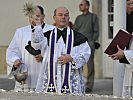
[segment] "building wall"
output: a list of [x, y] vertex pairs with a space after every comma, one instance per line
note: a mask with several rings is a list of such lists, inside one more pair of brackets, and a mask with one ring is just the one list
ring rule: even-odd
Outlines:
[[102, 51], [102, 45], [101, 42], [102, 44], [102, 0], [92, 0], [92, 11], [98, 16], [99, 22], [99, 29], [100, 35], [99, 36], [99, 40], [98, 40], [100, 44], [101, 44], [101, 47], [97, 50], [96, 49], [95, 56], [95, 77], [98, 78], [102, 78], [103, 76], [103, 72], [102, 68], [103, 70], [102, 59], [102, 53], [103, 49]]
[[0, 74], [5, 74], [6, 72], [6, 64], [5, 60], [6, 60], [5, 56], [6, 54], [6, 50], [7, 46], [0, 46]]

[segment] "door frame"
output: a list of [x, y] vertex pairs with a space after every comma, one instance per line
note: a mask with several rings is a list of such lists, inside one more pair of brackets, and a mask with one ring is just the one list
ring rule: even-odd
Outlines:
[[109, 25], [112, 26], [113, 26], [113, 21], [109, 22], [108, 14], [109, 15], [113, 14], [113, 12], [111, 13], [112, 12], [108, 12], [108, 4], [109, 0], [102, 0], [102, 52], [103, 50], [102, 54], [102, 58], [103, 72], [103, 78], [112, 78], [113, 76], [113, 72], [115, 64], [116, 64], [115, 61], [114, 61], [110, 58], [104, 53], [105, 50], [112, 40], [112, 38], [108, 38], [109, 32], [108, 31]]

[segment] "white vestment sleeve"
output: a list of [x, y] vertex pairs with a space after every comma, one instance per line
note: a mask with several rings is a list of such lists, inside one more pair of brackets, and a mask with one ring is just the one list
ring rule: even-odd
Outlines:
[[73, 61], [75, 64], [75, 66], [72, 66], [72, 68], [77, 69], [83, 67], [83, 65], [87, 63], [89, 59], [91, 52], [91, 50], [87, 42], [81, 44], [80, 45], [75, 47], [76, 49], [76, 53], [71, 54], [72, 59], [73, 57]]
[[18, 43], [16, 39], [20, 37], [18, 37], [19, 31], [20, 30], [16, 30], [16, 32], [8, 48], [7, 47], [6, 56], [6, 62], [8, 66], [7, 67], [7, 74], [9, 75], [13, 66], [13, 65], [15, 61], [15, 60], [20, 59], [21, 59], [19, 50], [18, 49], [18, 44], [16, 43]]
[[125, 50], [124, 52], [125, 56], [130, 64], [133, 65], [133, 50]]

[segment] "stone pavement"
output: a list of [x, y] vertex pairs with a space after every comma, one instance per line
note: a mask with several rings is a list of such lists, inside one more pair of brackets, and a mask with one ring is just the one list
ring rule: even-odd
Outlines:
[[[133, 100], [133, 98], [120, 98], [112, 96], [113, 93], [112, 92], [113, 85], [111, 84], [113, 83], [112, 79], [96, 79], [95, 82], [93, 92], [89, 94], [85, 94], [85, 96], [73, 95], [60, 95], [56, 94], [58, 95], [52, 94], [44, 94], [30, 93], [14, 92], [12, 90], [14, 86], [14, 80], [9, 80], [5, 75], [3, 76], [0, 75], [0, 100], [31, 100], [29, 99], [36, 100]], [[5, 90], [7, 91], [4, 91]]]
[[0, 95], [0, 100], [32, 100], [30, 99], [35, 100], [132, 100], [132, 98], [119, 98], [111, 96], [103, 95], [96, 95], [94, 94], [95, 95], [91, 95], [89, 94], [84, 96], [74, 95], [66, 95], [50, 94], [45, 94], [29, 93], [20, 93], [6, 92], [7, 93], [1, 92]]
[[[112, 79], [96, 79], [94, 85], [93, 92], [91, 94], [107, 95], [112, 95], [113, 93], [112, 94], [113, 89], [112, 91], [113, 87], [113, 83]], [[8, 79], [6, 75], [0, 75], [0, 89], [8, 90], [12, 90], [14, 87], [14, 80], [12, 79]]]

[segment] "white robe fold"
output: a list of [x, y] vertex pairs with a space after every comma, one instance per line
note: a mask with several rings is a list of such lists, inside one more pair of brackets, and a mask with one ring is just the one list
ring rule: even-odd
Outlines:
[[125, 50], [124, 53], [126, 58], [130, 64], [125, 64], [125, 71], [123, 85], [122, 96], [133, 96], [133, 38], [130, 42], [130, 45], [129, 50]]
[[[27, 77], [25, 88], [29, 90], [30, 88], [31, 90], [35, 89], [37, 83], [38, 75], [38, 74], [40, 70], [40, 66], [42, 66], [41, 61], [40, 63], [36, 62], [33, 56], [29, 54], [25, 48], [25, 47], [28, 43], [28, 41], [31, 41], [31, 35], [32, 31], [31, 29], [31, 25], [30, 25], [20, 28], [17, 29], [15, 34], [8, 48], [7, 47], [6, 58], [6, 62], [8, 66], [7, 67], [7, 73], [10, 79], [11, 78], [12, 78], [11, 72], [12, 72], [11, 70], [15, 61], [15, 60], [20, 59], [28, 69], [28, 79]], [[55, 27], [47, 24], [46, 23], [43, 29], [43, 32], [45, 32], [49, 30], [51, 30]], [[17, 82], [16, 81], [15, 90], [17, 91], [21, 91], [21, 84]]]

